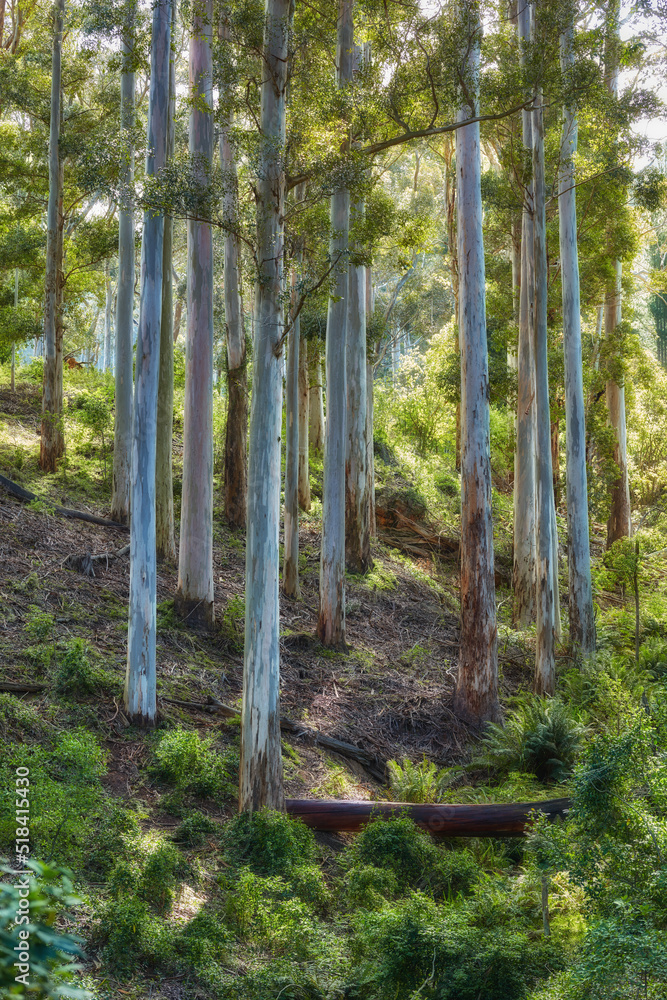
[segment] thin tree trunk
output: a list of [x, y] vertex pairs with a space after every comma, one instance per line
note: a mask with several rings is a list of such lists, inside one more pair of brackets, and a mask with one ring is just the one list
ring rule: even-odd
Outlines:
[[182, 314], [183, 302], [182, 298], [178, 298], [174, 309], [173, 328], [173, 341], [174, 345], [177, 343], [180, 332]]
[[[559, 231], [562, 289], [566, 430], [566, 488], [568, 535], [569, 621], [570, 644], [582, 657], [590, 657], [595, 651], [595, 628], [591, 578], [587, 483], [585, 409], [583, 382], [575, 174], [573, 158], [577, 150], [578, 124], [575, 109], [569, 105], [564, 108], [563, 131], [561, 145], [559, 188]], [[560, 66], [566, 79], [570, 77], [574, 63], [573, 39], [574, 30], [571, 21], [560, 38]]]
[[102, 367], [104, 371], [110, 370], [111, 365], [112, 316], [113, 294], [110, 276], [110, 266], [108, 260], [105, 265], [105, 319], [103, 349], [103, 362]]
[[62, 321], [59, 305], [60, 266], [62, 259], [63, 220], [62, 215], [62, 192], [64, 176], [59, 150], [61, 102], [62, 58], [62, 41], [65, 0], [57, 0], [54, 9], [49, 147], [49, 192], [47, 216], [47, 238], [44, 331], [44, 370], [40, 454], [40, 466], [44, 471], [55, 472], [58, 460], [64, 452], [64, 440], [62, 424]]
[[[519, 328], [517, 358], [517, 403], [514, 490], [513, 617], [515, 624], [528, 625], [535, 617], [536, 565], [536, 524], [535, 440], [536, 428], [535, 391], [535, 367], [533, 337], [534, 311], [533, 201], [533, 177], [524, 180], [524, 201], [522, 215], [521, 255], [520, 262]], [[530, 39], [531, 6], [525, 3], [518, 14], [518, 34], [521, 63], [525, 65], [525, 51]], [[523, 110], [523, 145], [525, 150], [532, 150], [532, 118], [530, 110]]]
[[[212, 420], [213, 393], [213, 254], [211, 223], [188, 219], [187, 322], [186, 374], [183, 443], [183, 479], [180, 530], [178, 586], [175, 602], [178, 611], [191, 625], [212, 623], [214, 615], [213, 601], [214, 597], [212, 551], [213, 515], [213, 443]], [[206, 0], [206, 4], [194, 10], [190, 48], [190, 90], [200, 98], [190, 112], [189, 141], [190, 156], [203, 186], [209, 181], [213, 152], [212, 71], [211, 37], [213, 9], [212, 0]]]
[[[11, 392], [15, 393], [15, 362], [16, 346], [14, 341], [12, 341], [11, 368]], [[14, 287], [14, 306], [16, 313], [18, 313], [19, 293], [19, 271], [16, 267], [14, 276], [15, 280]], [[2, 34], [0, 29], [0, 43]]]
[[[228, 121], [220, 131], [220, 157], [223, 185], [223, 219], [225, 227], [224, 246], [224, 273], [225, 316], [228, 366], [228, 402], [225, 440], [224, 483], [225, 515], [230, 526], [244, 528], [246, 523], [247, 489], [247, 441], [248, 407], [246, 345], [241, 299], [239, 291], [238, 180], [235, 153], [229, 138], [229, 129], [232, 123]], [[222, 39], [229, 40], [229, 26], [224, 18], [220, 27]], [[221, 91], [226, 86], [223, 80]]]
[[[350, 264], [348, 275], [348, 298], [346, 360], [347, 394], [347, 413], [345, 475], [345, 560], [348, 571], [355, 573], [365, 573], [371, 566], [367, 464], [367, 422], [366, 303], [366, 267]], [[355, 207], [357, 213], [361, 215], [364, 210], [363, 203], [358, 203]]]
[[299, 507], [305, 511], [309, 511], [311, 506], [309, 467], [309, 378], [307, 353], [308, 345], [305, 337], [301, 334], [299, 349], [298, 402], [298, 433], [299, 445], [298, 468], [298, 497]]
[[291, 0], [266, 0], [262, 70], [259, 153], [261, 168], [257, 182], [257, 247], [258, 277], [256, 282], [253, 384], [250, 425], [248, 482], [248, 521], [246, 551], [246, 592], [239, 810], [251, 812], [263, 808], [284, 809], [279, 714], [279, 549], [282, 394], [282, 331], [283, 213], [284, 209], [286, 102], [289, 42], [291, 27]]
[[313, 337], [308, 343], [309, 391], [309, 444], [317, 454], [321, 454], [324, 446], [324, 430], [325, 424], [324, 417], [322, 363], [320, 342]]
[[[554, 585], [557, 563], [554, 559], [555, 523], [551, 453], [551, 429], [548, 378], [547, 323], [547, 272], [544, 157], [544, 131], [541, 87], [535, 90], [533, 120], [534, 234], [535, 299], [534, 338], [536, 387], [536, 491], [537, 495], [536, 516], [537, 549], [536, 572], [537, 629], [536, 634], [535, 690], [538, 694], [553, 695], [555, 688], [555, 646], [557, 626], [557, 589]], [[532, 26], [533, 43], [537, 43], [538, 35], [535, 19]]]
[[[132, 442], [130, 561], [128, 648], [124, 701], [127, 718], [138, 723], [154, 724], [156, 712], [156, 558], [155, 535], [155, 486], [157, 406], [162, 298], [162, 266], [164, 227], [164, 216], [147, 209], [143, 219], [140, 315], [137, 341]], [[151, 45], [151, 66], [149, 99], [146, 174], [154, 177], [166, 163], [168, 126], [171, 6], [169, 0], [160, 0], [153, 9]]]
[[[377, 533], [375, 502], [374, 430], [374, 368], [373, 359], [367, 355], [366, 364], [366, 386], [367, 408], [366, 433], [367, 460], [367, 484], [368, 518], [369, 530], [371, 537], [376, 537]], [[374, 296], [372, 280], [372, 271], [370, 267], [366, 271], [366, 313], [368, 318], [374, 316]], [[375, 355], [375, 346], [372, 353]]]
[[[478, 723], [498, 717], [498, 678], [491, 484], [489, 387], [485, 308], [485, 276], [482, 222], [480, 139], [479, 123], [456, 130], [459, 290], [459, 335], [461, 347], [461, 487], [462, 506], [461, 533], [461, 621], [459, 667], [454, 703], [455, 710], [460, 717]], [[477, 2], [462, 4], [463, 26], [469, 42], [462, 69], [472, 101], [464, 101], [459, 111], [459, 121], [478, 115], [479, 62], [481, 29]]]
[[130, 515], [130, 485], [132, 421], [133, 335], [133, 313], [135, 274], [134, 200], [134, 151], [132, 142], [135, 114], [135, 75], [132, 67], [133, 41], [133, 18], [130, 14], [124, 31], [121, 76], [121, 132], [123, 147], [123, 158], [121, 162], [121, 196], [119, 208], [119, 240], [118, 281], [116, 307], [115, 368], [115, 408], [112, 498], [111, 513], [112, 519], [124, 524], [128, 522]]
[[[158, 560], [176, 564], [176, 553], [174, 530], [173, 460], [174, 339], [172, 326], [173, 320], [173, 241], [174, 221], [172, 216], [166, 215], [164, 225], [162, 299], [160, 342], [160, 358], [157, 421], [156, 462], [156, 550]], [[167, 160], [172, 159], [175, 149], [175, 133], [174, 120], [176, 93], [175, 82], [175, 56], [172, 49], [170, 60], [169, 87], [169, 110], [167, 144]], [[174, 3], [172, 9], [172, 35], [176, 26], [176, 8]]]
[[[284, 552], [282, 590], [288, 597], [300, 598], [298, 559], [299, 555], [299, 509], [298, 496], [299, 462], [299, 383], [300, 318], [298, 314], [293, 320], [289, 334], [286, 381], [286, 450], [285, 473], [284, 540]], [[292, 309], [296, 308], [296, 275], [292, 273]]]
[[[324, 646], [345, 647], [345, 456], [346, 434], [346, 338], [348, 302], [348, 243], [350, 204], [350, 194], [348, 188], [341, 188], [331, 196], [331, 231], [330, 254], [335, 274], [335, 288], [328, 304], [326, 346], [327, 416], [325, 432], [319, 615], [317, 630]], [[338, 88], [345, 88], [352, 79], [354, 55], [352, 0], [339, 0], [337, 50], [336, 56]]]

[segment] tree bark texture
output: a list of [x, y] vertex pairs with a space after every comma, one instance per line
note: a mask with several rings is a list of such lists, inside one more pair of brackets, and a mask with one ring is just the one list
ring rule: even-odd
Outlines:
[[[350, 194], [348, 189], [342, 187], [331, 196], [331, 230], [330, 255], [335, 274], [334, 291], [328, 302], [326, 344], [327, 417], [325, 426], [321, 556], [320, 563], [320, 600], [317, 632], [324, 646], [343, 648], [345, 644], [345, 463], [346, 441], [346, 352], [348, 293], [348, 253]], [[352, 80], [354, 60], [352, 0], [339, 0], [336, 61], [338, 88], [343, 89]]]
[[[455, 711], [461, 717], [475, 723], [497, 718], [499, 711], [493, 537], [491, 494], [489, 383], [485, 307], [485, 275], [482, 224], [480, 135], [479, 123], [456, 130], [456, 148], [459, 284], [459, 334], [461, 354], [461, 588], [461, 621], [459, 667], [454, 704]], [[463, 100], [459, 113], [459, 121], [477, 115], [481, 29], [477, 3], [461, 4], [464, 29], [469, 40], [463, 68], [468, 100]]]
[[[286, 382], [286, 456], [285, 465], [284, 548], [282, 590], [287, 596], [299, 598], [300, 594], [298, 560], [299, 556], [299, 505], [298, 498], [299, 476], [299, 379], [300, 351], [300, 318], [298, 314], [293, 320], [289, 334]], [[292, 274], [292, 309], [296, 309], [296, 274]]]
[[[188, 230], [186, 382], [185, 387], [183, 447], [183, 479], [180, 530], [178, 585], [176, 603], [179, 613], [192, 625], [212, 624], [214, 595], [212, 553], [213, 513], [213, 442], [212, 419], [213, 397], [213, 245], [211, 223], [188, 219]], [[189, 128], [189, 152], [198, 181], [203, 189], [210, 180], [213, 150], [212, 76], [211, 27], [213, 13], [212, 0], [206, 0], [193, 13], [189, 60], [190, 91], [198, 99], [191, 109]]]
[[[562, 291], [566, 429], [566, 482], [567, 498], [569, 599], [568, 604], [570, 643], [581, 656], [590, 657], [595, 651], [595, 627], [591, 578], [587, 483], [585, 409], [583, 381], [575, 176], [573, 157], [577, 151], [578, 125], [576, 111], [570, 106], [564, 108], [559, 184], [559, 231]], [[573, 28], [571, 23], [560, 38], [560, 57], [562, 73], [567, 77], [574, 63]]]
[[[225, 515], [231, 527], [241, 528], [246, 526], [247, 484], [247, 445], [248, 401], [245, 333], [239, 286], [238, 181], [235, 152], [230, 141], [231, 122], [226, 122], [220, 132], [220, 156], [223, 191], [224, 252], [224, 287], [228, 377], [228, 399], [225, 439], [224, 476], [224, 497]], [[229, 40], [229, 26], [223, 16], [220, 29], [224, 41]], [[222, 81], [221, 87], [233, 86], [233, 82]]]
[[[532, 129], [534, 194], [534, 274], [535, 288], [534, 309], [535, 392], [537, 433], [536, 438], [536, 604], [536, 655], [534, 684], [537, 694], [552, 695], [555, 689], [555, 646], [556, 636], [557, 590], [554, 586], [554, 546], [555, 522], [551, 452], [551, 428], [548, 377], [547, 322], [547, 274], [544, 151], [544, 130], [541, 89], [535, 91]], [[535, 20], [532, 26], [534, 43], [537, 37]]]
[[60, 104], [62, 72], [62, 41], [65, 0], [57, 0], [54, 11], [49, 146], [49, 192], [47, 214], [47, 235], [44, 334], [44, 369], [40, 453], [40, 467], [47, 472], [55, 472], [58, 460], [64, 452], [64, 439], [62, 423], [63, 394], [62, 381], [62, 321], [60, 305], [60, 291], [63, 229], [62, 204], [64, 174], [59, 151], [61, 109]]
[[[528, 625], [535, 617], [536, 567], [536, 524], [535, 440], [536, 430], [535, 388], [535, 367], [533, 343], [534, 303], [533, 208], [533, 177], [524, 182], [520, 263], [519, 322], [517, 357], [517, 404], [515, 458], [514, 495], [513, 616], [515, 624]], [[518, 14], [518, 34], [521, 62], [525, 64], [526, 47], [530, 40], [531, 6], [525, 3]], [[523, 145], [525, 150], [532, 150], [532, 117], [530, 111], [523, 110]]]
[[[154, 724], [156, 712], [156, 576], [155, 489], [157, 402], [159, 371], [160, 328], [162, 304], [162, 270], [164, 217], [149, 210], [144, 212], [140, 290], [140, 313], [137, 340], [132, 442], [130, 561], [128, 647], [124, 700], [127, 717], [139, 723]], [[152, 177], [161, 171], [166, 163], [168, 125], [171, 5], [169, 0], [160, 0], [153, 8], [152, 23], [146, 174]]]
[[253, 390], [251, 407], [248, 478], [248, 516], [246, 550], [246, 597], [239, 807], [241, 811], [284, 807], [280, 737], [279, 698], [279, 550], [282, 396], [282, 329], [283, 218], [285, 179], [285, 121], [291, 0], [266, 0], [263, 51], [260, 120], [260, 171], [257, 181], [257, 249], [258, 271], [255, 298]]
[[310, 511], [311, 501], [309, 471], [309, 396], [308, 347], [305, 337], [301, 334], [299, 350], [298, 387], [298, 445], [299, 449], [298, 462], [298, 497], [299, 507], [304, 511]]
[[128, 523], [130, 515], [130, 470], [131, 466], [133, 347], [133, 320], [135, 269], [134, 200], [134, 152], [132, 139], [135, 117], [135, 75], [132, 66], [133, 42], [133, 21], [130, 16], [124, 30], [121, 73], [121, 134], [123, 150], [121, 165], [121, 197], [119, 207], [119, 234], [118, 279], [116, 307], [115, 370], [115, 405], [113, 475], [111, 517], [121, 523]]
[[[374, 433], [374, 367], [372, 357], [369, 357], [367, 351], [366, 364], [366, 400], [367, 404], [366, 425], [366, 437], [367, 457], [366, 461], [368, 514], [369, 532], [372, 538], [377, 536], [375, 501]], [[372, 270], [369, 266], [366, 270], [366, 315], [372, 317], [374, 313], [375, 306], [372, 279]], [[372, 354], [376, 355], [374, 348]]]
[[107, 261], [105, 267], [105, 322], [104, 331], [103, 354], [102, 370], [106, 371], [111, 368], [112, 319], [112, 313], [113, 295], [109, 262]]
[[314, 338], [308, 341], [309, 396], [309, 444], [317, 454], [321, 454], [324, 446], [324, 427], [323, 384], [321, 350], [320, 342]]
[[[164, 223], [162, 299], [157, 424], [156, 459], [156, 548], [158, 560], [176, 564], [173, 486], [173, 416], [174, 380], [173, 299], [173, 241], [174, 221], [172, 216], [166, 215]], [[167, 144], [167, 160], [173, 158], [175, 147], [175, 135], [174, 118], [176, 94], [175, 81], [175, 58], [172, 50], [170, 61], [169, 82], [169, 110]], [[173, 3], [172, 12], [172, 34], [176, 26], [176, 9]]]
[[[348, 275], [348, 297], [346, 359], [347, 401], [345, 475], [345, 560], [348, 571], [354, 573], [365, 573], [371, 565], [367, 463], [367, 400], [366, 329], [366, 267], [350, 264]], [[363, 202], [355, 206], [356, 213], [363, 214]]]

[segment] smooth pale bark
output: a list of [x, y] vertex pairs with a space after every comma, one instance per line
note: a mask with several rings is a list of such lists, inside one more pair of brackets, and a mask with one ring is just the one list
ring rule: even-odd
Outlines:
[[[328, 301], [326, 344], [327, 417], [325, 431], [319, 602], [318, 634], [324, 646], [345, 647], [345, 464], [346, 442], [346, 350], [348, 299], [348, 248], [350, 205], [349, 189], [341, 188], [332, 195], [330, 210], [331, 237], [330, 254], [335, 276], [333, 293]], [[336, 62], [338, 88], [344, 88], [352, 80], [354, 60], [353, 19], [353, 0], [339, 0]]]
[[[570, 643], [585, 658], [595, 653], [595, 629], [590, 562], [586, 454], [585, 408], [583, 382], [575, 174], [573, 158], [577, 150], [578, 121], [573, 107], [565, 107], [564, 114], [559, 183], [559, 231], [562, 291], [566, 429], [566, 477], [567, 499], [569, 596], [568, 604]], [[574, 62], [572, 25], [560, 38], [561, 69], [567, 76]]]
[[[348, 300], [346, 356], [347, 404], [346, 425], [345, 488], [345, 560], [348, 571], [354, 573], [365, 573], [371, 565], [367, 463], [367, 403], [366, 326], [366, 267], [351, 264], [348, 273]], [[355, 210], [363, 214], [363, 204], [358, 204]]]
[[[175, 601], [179, 614], [191, 624], [211, 625], [214, 615], [214, 597], [212, 551], [213, 519], [213, 252], [211, 224], [189, 218], [187, 226], [188, 263], [187, 270], [187, 329], [183, 448], [183, 481], [180, 526], [178, 585]], [[209, 182], [213, 152], [212, 75], [211, 27], [213, 12], [212, 0], [207, 1], [194, 12], [190, 45], [189, 68], [190, 92], [197, 98], [190, 112], [189, 135], [189, 150], [194, 169], [202, 186]]]
[[[162, 299], [157, 424], [156, 459], [156, 550], [158, 560], [176, 564], [176, 553], [174, 530], [173, 470], [173, 401], [174, 397], [173, 308], [173, 241], [174, 221], [172, 216], [167, 215], [164, 222]], [[170, 61], [169, 86], [169, 110], [167, 144], [167, 160], [173, 158], [175, 147], [174, 117], [176, 96], [175, 87], [175, 55], [172, 50]], [[172, 35], [176, 25], [175, 3], [172, 8]]]
[[[366, 436], [367, 458], [366, 456], [368, 516], [369, 532], [372, 537], [376, 537], [377, 531], [375, 501], [374, 433], [374, 396], [373, 392], [374, 384], [374, 368], [372, 359], [367, 356], [366, 363], [366, 400], [367, 404], [366, 421]], [[366, 317], [372, 317], [374, 313], [374, 296], [372, 280], [372, 271], [370, 267], [366, 269]]]
[[[15, 342], [12, 340], [11, 369], [11, 389], [12, 393], [15, 392], [15, 354], [16, 356]], [[18, 310], [19, 294], [19, 272], [18, 268], [15, 268], [14, 299], [14, 307], [17, 312]]]
[[308, 345], [305, 337], [301, 334], [299, 348], [298, 385], [298, 497], [299, 507], [305, 511], [309, 511], [311, 506], [309, 471], [309, 378], [307, 353]]
[[[491, 481], [489, 388], [485, 303], [485, 273], [482, 222], [480, 134], [477, 123], [456, 130], [457, 220], [459, 275], [459, 335], [461, 355], [461, 620], [459, 666], [453, 709], [462, 718], [477, 723], [498, 718], [498, 675]], [[472, 94], [474, 103], [463, 102], [458, 114], [459, 121], [477, 115], [481, 31], [477, 4], [462, 4], [469, 40], [465, 69], [468, 94]]]
[[319, 341], [313, 338], [308, 343], [309, 395], [309, 444], [317, 454], [321, 454], [324, 446], [324, 430], [325, 426], [323, 398], [323, 383], [321, 350]]
[[[239, 289], [238, 180], [235, 152], [231, 144], [229, 132], [232, 122], [226, 122], [220, 132], [220, 157], [223, 189], [224, 253], [224, 282], [225, 316], [228, 370], [227, 379], [228, 386], [224, 468], [224, 495], [225, 515], [230, 526], [244, 528], [246, 523], [247, 489], [247, 444], [248, 402], [245, 330]], [[229, 26], [225, 19], [220, 28], [222, 39], [229, 40]]]
[[110, 272], [109, 262], [107, 261], [105, 268], [105, 322], [104, 329], [102, 370], [106, 371], [110, 369], [111, 365], [112, 316], [113, 293]]
[[[300, 317], [296, 316], [289, 331], [286, 382], [286, 444], [284, 524], [284, 549], [282, 591], [288, 596], [300, 599], [299, 571], [298, 567], [299, 545], [299, 507], [298, 496], [299, 474], [299, 401]], [[292, 274], [292, 309], [296, 308], [295, 282], [296, 275]]]
[[174, 311], [173, 328], [173, 341], [174, 345], [177, 343], [180, 332], [181, 321], [182, 317], [183, 300], [179, 298], [176, 303]]
[[[162, 301], [162, 269], [164, 217], [147, 209], [143, 222], [139, 323], [137, 340], [132, 441], [130, 559], [128, 649], [124, 698], [125, 710], [129, 719], [141, 724], [154, 724], [156, 712], [156, 585], [155, 496], [156, 438], [160, 332]], [[166, 163], [168, 125], [171, 5], [169, 0], [160, 0], [153, 8], [151, 44], [151, 65], [148, 118], [146, 174], [151, 177], [161, 171]]]
[[[536, 524], [535, 438], [536, 432], [535, 388], [535, 368], [533, 342], [534, 304], [533, 207], [533, 183], [531, 177], [524, 185], [520, 263], [519, 326], [517, 353], [517, 400], [514, 489], [513, 616], [515, 624], [526, 625], [535, 617], [536, 564]], [[518, 14], [518, 33], [521, 62], [525, 65], [525, 54], [530, 35], [532, 7], [525, 3]], [[530, 110], [523, 110], [522, 117], [524, 150], [532, 151], [532, 118]]]
[[[543, 113], [541, 89], [537, 88], [534, 97], [532, 140], [534, 193], [534, 323], [536, 434], [536, 606], [536, 653], [534, 683], [537, 694], [552, 695], [555, 689], [555, 644], [557, 637], [558, 603], [555, 551], [555, 520], [551, 450], [551, 428], [548, 374], [547, 319], [547, 274]], [[533, 41], [536, 34], [533, 21]]]
[[279, 714], [279, 548], [282, 396], [282, 334], [283, 330], [282, 281], [284, 251], [282, 221], [284, 211], [286, 99], [291, 0], [266, 0], [262, 70], [259, 153], [261, 167], [257, 181], [257, 252], [258, 274], [255, 290], [253, 372], [248, 475], [248, 512], [246, 554], [246, 596], [239, 809], [250, 812], [263, 808], [284, 809]]
[[131, 61], [133, 46], [132, 30], [134, 21], [130, 18], [124, 33], [121, 74], [121, 132], [123, 151], [121, 166], [121, 197], [119, 207], [119, 233], [118, 278], [116, 307], [115, 368], [115, 405], [113, 475], [111, 517], [121, 523], [127, 523], [130, 515], [130, 484], [132, 417], [133, 337], [134, 333], [133, 314], [135, 274], [134, 195], [134, 153], [132, 139], [135, 115], [135, 76]]
[[44, 331], [44, 369], [40, 453], [40, 466], [44, 471], [54, 472], [65, 449], [62, 423], [63, 397], [62, 374], [62, 353], [61, 278], [63, 226], [62, 207], [64, 172], [59, 153], [62, 65], [62, 41], [65, 0], [57, 0], [54, 10], [49, 146], [49, 195], [48, 199]]

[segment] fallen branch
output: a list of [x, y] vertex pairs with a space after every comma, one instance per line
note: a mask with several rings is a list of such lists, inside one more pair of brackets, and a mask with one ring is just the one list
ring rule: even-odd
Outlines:
[[[50, 504], [48, 501], [43, 501], [53, 508], [55, 514], [66, 518], [77, 519], [90, 523], [125, 531], [129, 531], [129, 526], [85, 512]], [[20, 500], [27, 502], [40, 499], [37, 495], [0, 474], [0, 485], [11, 495]]]
[[[301, 723], [280, 717], [280, 726], [282, 731], [291, 733], [299, 737], [310, 738], [315, 745], [353, 760], [362, 765], [373, 778], [382, 783], [385, 781], [385, 763], [360, 747], [327, 735]], [[163, 701], [186, 709], [202, 711], [211, 714], [220, 714], [226, 717], [237, 717], [239, 712], [209, 696], [205, 703], [201, 703], [163, 697]]]
[[342, 832], [357, 832], [372, 819], [407, 815], [418, 825], [438, 837], [502, 837], [523, 835], [532, 813], [543, 812], [551, 820], [565, 816], [572, 803], [568, 798], [562, 798], [549, 801], [505, 804], [435, 804], [421, 805], [391, 802], [286, 800], [286, 811], [291, 815], [301, 818], [306, 825], [319, 831]]
[[32, 684], [20, 682], [12, 682], [4, 681], [0, 683], [0, 692], [7, 692], [19, 694], [24, 694], [37, 693], [45, 689], [47, 685], [42, 683]]
[[85, 553], [78, 555], [70, 554], [64, 561], [62, 565], [91, 577], [95, 577], [94, 566], [96, 562], [106, 562], [108, 567], [109, 562], [129, 554], [130, 548], [129, 544], [114, 552], [108, 552], [97, 554]]

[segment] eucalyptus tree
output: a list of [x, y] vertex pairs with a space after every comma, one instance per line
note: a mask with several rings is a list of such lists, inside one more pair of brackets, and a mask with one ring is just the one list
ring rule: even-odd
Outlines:
[[262, 69], [257, 191], [257, 277], [255, 293], [255, 330], [253, 356], [253, 387], [250, 422], [248, 478], [248, 515], [246, 549], [245, 628], [239, 798], [239, 810], [252, 812], [264, 807], [282, 809], [284, 802], [280, 740], [279, 694], [279, 550], [283, 319], [282, 290], [284, 259], [283, 233], [286, 139], [286, 98], [292, 11], [292, 0], [266, 0], [261, 65]]
[[[474, 122], [456, 130], [457, 198], [457, 229], [459, 272], [459, 334], [461, 357], [461, 620], [459, 666], [455, 695], [455, 711], [463, 718], [477, 723], [498, 717], [498, 674], [491, 488], [489, 385], [486, 323], [484, 248], [482, 226], [480, 123]], [[478, 103], [481, 29], [478, 2], [467, 0], [459, 8], [461, 35], [464, 51], [460, 69], [461, 101], [458, 118], [462, 122], [479, 115]]]
[[110, 265], [108, 260], [105, 265], [105, 317], [104, 328], [102, 368], [104, 371], [111, 369], [112, 316], [113, 298], [113, 289], [110, 274]]
[[[179, 613], [191, 623], [212, 624], [214, 595], [212, 553], [213, 519], [213, 450], [212, 427], [213, 393], [213, 244], [211, 222], [188, 218], [187, 320], [186, 370], [183, 443], [183, 483], [181, 511], [178, 581], [176, 601]], [[203, 196], [210, 185], [213, 153], [212, 69], [211, 35], [213, 11], [212, 0], [200, 0], [193, 8], [189, 63], [190, 90], [193, 97], [189, 127], [189, 146], [194, 180]]]
[[[164, 215], [149, 208], [144, 212], [140, 288], [140, 314], [137, 340], [132, 439], [131, 510], [128, 647], [124, 699], [126, 713], [131, 720], [145, 724], [154, 724], [156, 712], [156, 567], [155, 500], [156, 436], [160, 330], [162, 303], [162, 266], [164, 235]], [[146, 175], [152, 177], [159, 173], [166, 164], [169, 104], [171, 0], [159, 0], [153, 7], [151, 41], [151, 63], [148, 120]]]
[[114, 450], [111, 511], [113, 520], [126, 524], [130, 515], [130, 489], [132, 410], [133, 343], [133, 316], [135, 272], [134, 197], [134, 153], [132, 137], [135, 121], [134, 20], [131, 9], [123, 29], [120, 92], [121, 155], [120, 174], [118, 267], [118, 281], [116, 305]]
[[222, 70], [220, 82], [220, 101], [223, 108], [224, 121], [220, 130], [220, 158], [223, 192], [224, 268], [223, 275], [224, 285], [227, 356], [227, 417], [225, 435], [224, 480], [224, 502], [226, 519], [232, 527], [244, 527], [246, 523], [247, 483], [247, 445], [248, 399], [246, 343], [239, 283], [240, 242], [239, 237], [238, 175], [235, 152], [230, 133], [233, 125], [231, 93], [235, 81], [228, 52], [230, 35], [228, 16], [224, 11], [218, 28], [222, 43]]
[[44, 369], [40, 453], [40, 466], [44, 471], [54, 472], [65, 448], [63, 431], [62, 340], [63, 335], [62, 304], [63, 210], [64, 164], [60, 149], [63, 21], [65, 16], [65, 0], [56, 0], [54, 7], [49, 144], [49, 189], [47, 219], [47, 244], [44, 323]]
[[[585, 407], [583, 385], [580, 291], [577, 235], [577, 220], [574, 157], [577, 151], [578, 119], [570, 97], [564, 109], [559, 182], [559, 233], [562, 291], [564, 357], [565, 365], [566, 456], [569, 598], [568, 603], [570, 642], [585, 658], [595, 652], [595, 627], [591, 578], [586, 457]], [[571, 85], [575, 58], [573, 14], [568, 11], [568, 19], [560, 38], [560, 60], [566, 86]]]
[[[156, 453], [156, 550], [158, 559], [176, 563], [176, 553], [174, 533], [173, 458], [174, 348], [173, 326], [174, 322], [173, 301], [173, 249], [174, 219], [172, 214], [166, 214], [164, 223], [162, 295]], [[175, 54], [172, 46], [169, 75], [169, 106], [167, 144], [167, 161], [173, 159], [175, 148], [175, 106], [176, 100], [175, 71]], [[176, 4], [172, 4], [172, 38], [176, 27]]]
[[300, 429], [299, 410], [300, 350], [301, 346], [300, 317], [296, 312], [297, 305], [296, 298], [297, 275], [293, 270], [292, 277], [292, 317], [289, 331], [286, 382], [286, 447], [285, 470], [284, 549], [282, 591], [288, 596], [299, 598], [300, 594], [298, 559], [299, 553], [299, 471], [300, 449], [299, 435]]
[[309, 444], [315, 452], [321, 454], [324, 446], [325, 424], [323, 396], [323, 372], [320, 343], [316, 338], [310, 338], [308, 342], [309, 403], [309, 415], [308, 419], [309, 435]]
[[[350, 190], [342, 185], [331, 197], [331, 225], [330, 256], [334, 275], [333, 288], [328, 301], [326, 346], [327, 417], [325, 431], [319, 614], [317, 632], [325, 646], [341, 647], [345, 645], [345, 452], [346, 430], [346, 347], [348, 304], [348, 255]], [[338, 13], [336, 60], [337, 83], [341, 90], [349, 85], [353, 77], [354, 47], [353, 0], [339, 0]]]
[[301, 333], [299, 347], [298, 384], [298, 503], [300, 508], [305, 511], [309, 511], [311, 506], [309, 462], [309, 389], [308, 350], [307, 338]]

